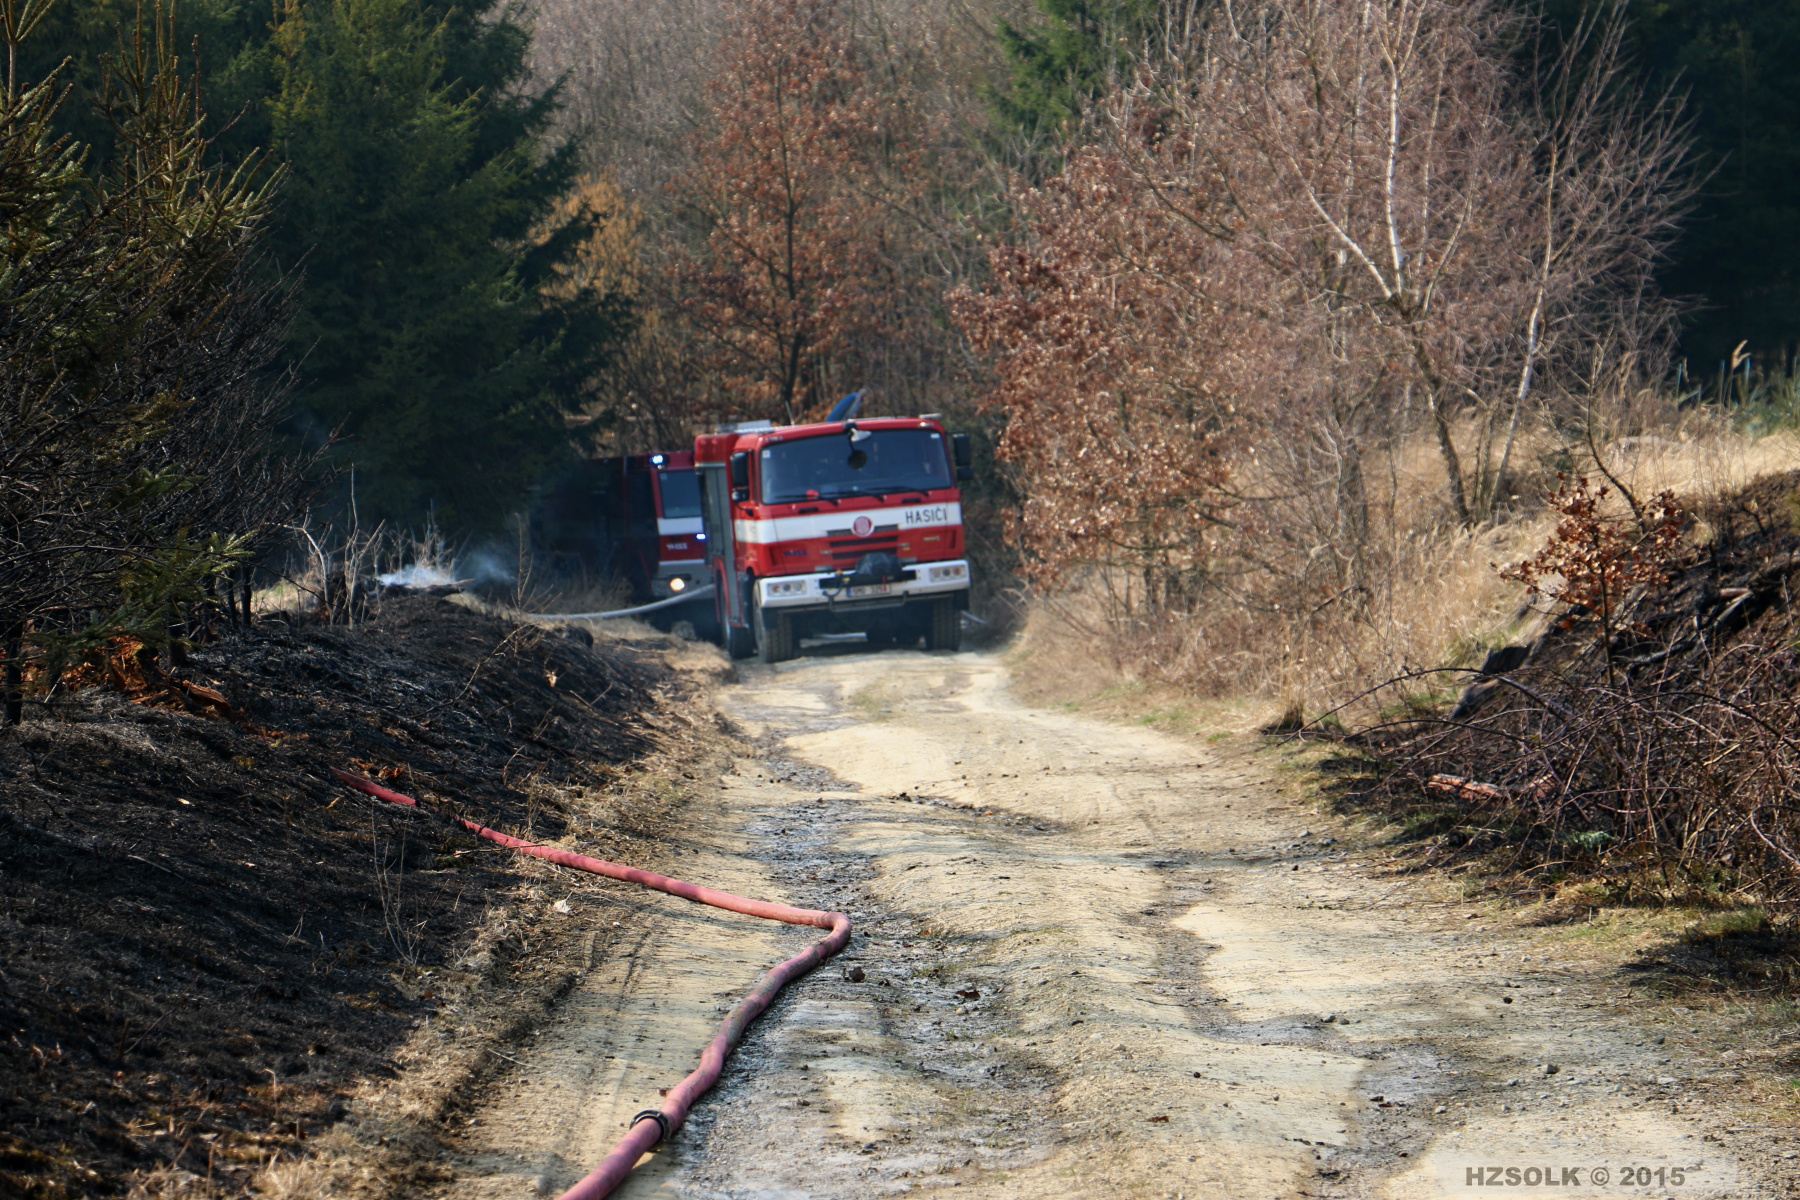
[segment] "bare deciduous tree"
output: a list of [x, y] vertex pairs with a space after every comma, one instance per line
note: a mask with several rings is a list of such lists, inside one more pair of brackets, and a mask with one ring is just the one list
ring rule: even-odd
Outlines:
[[[1543, 381], [1577, 372], [1595, 341], [1623, 342], [1644, 366], [1669, 327], [1670, 309], [1655, 298], [1651, 275], [1690, 193], [1682, 177], [1685, 151], [1679, 105], [1631, 89], [1621, 51], [1622, 7], [1541, 52], [1530, 69], [1518, 68], [1518, 47], [1539, 34], [1510, 10], [1487, 0], [1270, 0], [1249, 6], [1228, 1], [1184, 29], [1111, 107], [1116, 143], [1179, 218], [1213, 230], [1265, 264], [1279, 305], [1323, 310], [1312, 322], [1330, 345], [1356, 345], [1373, 357], [1360, 373], [1388, 403], [1416, 397], [1437, 440], [1450, 512], [1463, 526], [1489, 515], [1525, 409]], [[1144, 121], [1156, 122], [1154, 139], [1137, 135]]]
[[990, 255], [991, 286], [953, 294], [953, 306], [973, 346], [993, 360], [995, 382], [983, 401], [1008, 419], [999, 450], [1024, 484], [1023, 502], [1011, 529], [1026, 554], [1025, 574], [1048, 585], [1075, 570], [1097, 568], [1101, 585], [1115, 587], [1119, 616], [1145, 605], [1182, 607], [1210, 550], [1208, 534], [1229, 518], [1231, 466], [1244, 452], [1249, 413], [1236, 406], [1234, 395], [1268, 360], [1256, 352], [1255, 321], [1233, 302], [1223, 282], [1233, 265], [1222, 241], [1168, 216], [1119, 155], [1090, 147], [1072, 155], [1064, 173], [1016, 196], [1026, 233], [1019, 243], [998, 245]]
[[[1185, 634], [1154, 631], [1132, 608], [1175, 615], [1171, 631], [1199, 610], [1261, 626], [1259, 653], [1277, 657], [1349, 635], [1320, 621], [1379, 622], [1392, 607], [1396, 562], [1418, 560], [1434, 519], [1415, 529], [1399, 518], [1400, 457], [1423, 431], [1439, 464], [1444, 526], [1466, 532], [1495, 514], [1525, 422], [1575, 429], [1626, 380], [1654, 372], [1672, 315], [1650, 277], [1687, 196], [1679, 108], [1632, 91], [1621, 56], [1618, 11], [1553, 46], [1512, 10], [1487, 0], [1223, 0], [1168, 9], [1165, 27], [1144, 45], [1137, 75], [1097, 107], [1094, 145], [1070, 151], [1064, 172], [1041, 187], [1015, 186], [1020, 236], [991, 254], [992, 285], [957, 297], [959, 319], [995, 373], [984, 400], [1009, 421], [1000, 447], [1024, 495], [1015, 529], [1040, 584], [1085, 570], [1134, 639], [1172, 662]], [[1182, 586], [1138, 586], [1123, 605], [1119, 582], [1157, 577]], [[1224, 602], [1207, 611], [1195, 598], [1206, 588]]]
[[747, 0], [721, 49], [691, 167], [673, 181], [674, 217], [690, 234], [672, 257], [680, 311], [699, 335], [697, 347], [732, 407], [794, 419], [825, 402], [834, 385], [854, 387], [854, 381], [834, 380], [831, 365], [855, 337], [880, 327], [920, 281], [899, 268], [904, 255], [893, 234], [894, 219], [925, 186], [920, 168], [925, 142], [911, 112], [892, 95], [874, 86], [835, 0]]

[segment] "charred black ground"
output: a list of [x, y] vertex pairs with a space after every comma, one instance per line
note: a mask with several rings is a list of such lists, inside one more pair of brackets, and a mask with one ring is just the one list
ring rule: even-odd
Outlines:
[[[81, 693], [0, 736], [0, 1117], [0, 1195], [42, 1197], [119, 1193], [133, 1174], [168, 1166], [229, 1184], [275, 1150], [335, 1120], [348, 1081], [384, 1073], [389, 1055], [438, 1000], [428, 973], [452, 960], [498, 891], [515, 883], [514, 862], [432, 817], [372, 803], [331, 782], [332, 766], [380, 774], [399, 790], [451, 799], [485, 824], [526, 836], [555, 838], [567, 831], [560, 787], [603, 784], [656, 746], [655, 709], [678, 700], [683, 686], [650, 645], [575, 640], [479, 615], [436, 596], [392, 595], [366, 625], [345, 629], [269, 620], [196, 650], [179, 675], [226, 698], [230, 714], [145, 706], [98, 688]], [[610, 858], [631, 858], [632, 811], [610, 831], [589, 829], [585, 842]]]

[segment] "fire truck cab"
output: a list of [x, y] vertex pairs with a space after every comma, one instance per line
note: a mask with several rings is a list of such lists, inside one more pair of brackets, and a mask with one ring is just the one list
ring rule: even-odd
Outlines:
[[756, 653], [765, 663], [790, 659], [804, 635], [862, 632], [877, 647], [924, 642], [927, 649], [957, 649], [971, 581], [964, 545], [959, 481], [969, 478], [970, 450], [966, 435], [949, 433], [936, 417], [850, 419], [779, 428], [765, 421], [739, 424], [696, 439], [693, 461], [701, 483], [706, 565], [722, 639], [734, 658]]
[[633, 456], [625, 477], [631, 515], [642, 524], [625, 541], [632, 559], [629, 571], [640, 593], [651, 599], [666, 599], [703, 585], [705, 572], [705, 540], [699, 487], [691, 450]]

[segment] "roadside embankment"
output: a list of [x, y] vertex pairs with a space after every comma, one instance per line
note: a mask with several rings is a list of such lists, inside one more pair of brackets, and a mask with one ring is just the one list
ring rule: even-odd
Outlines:
[[[229, 1195], [272, 1186], [332, 1128], [344, 1163], [406, 1135], [484, 1070], [496, 1038], [518, 1037], [568, 983], [568, 959], [545, 951], [582, 935], [565, 931], [555, 903], [568, 888], [555, 869], [489, 847], [433, 818], [359, 800], [330, 779], [333, 766], [363, 772], [450, 802], [489, 825], [631, 863], [649, 857], [680, 793], [669, 783], [710, 744], [690, 714], [717, 655], [676, 639], [592, 640], [497, 620], [427, 595], [395, 594], [364, 624], [348, 629], [273, 618], [199, 648], [165, 679], [121, 678], [68, 695], [0, 736], [0, 935], [8, 949], [0, 968], [0, 1194], [42, 1197], [107, 1194]], [[432, 1030], [429, 1070], [419, 1070], [422, 1030]], [[407, 1086], [383, 1098], [384, 1082], [403, 1072]]]

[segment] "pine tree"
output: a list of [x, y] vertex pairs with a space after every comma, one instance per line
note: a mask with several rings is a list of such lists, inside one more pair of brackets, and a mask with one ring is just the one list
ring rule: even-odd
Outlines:
[[1073, 132], [1088, 104], [1114, 84], [1155, 26], [1159, 7], [1155, 0], [1036, 0], [1037, 20], [1025, 25], [1002, 20], [997, 31], [1011, 68], [1009, 85], [992, 96], [993, 111], [1004, 135], [1024, 138], [1028, 144], [1059, 145]]
[[[0, 207], [8, 228], [0, 255], [0, 437], [0, 721], [18, 723], [23, 667], [33, 667], [39, 687], [54, 684], [64, 666], [119, 636], [179, 648], [177, 626], [269, 531], [292, 518], [303, 464], [268, 453], [283, 398], [280, 377], [266, 370], [279, 351], [291, 292], [256, 272], [257, 246], [269, 207], [269, 184], [251, 166], [229, 171], [212, 166], [196, 86], [161, 20], [136, 29], [107, 67], [96, 109], [117, 152], [100, 168], [87, 148], [54, 131], [58, 77], [32, 78], [11, 54], [0, 109]], [[16, 42], [22, 22], [9, 7], [4, 32]]]
[[[497, 0], [287, 0], [275, 10], [257, 0], [195, 0], [172, 16], [176, 42], [195, 47], [217, 118], [209, 123], [214, 156], [228, 164], [248, 161], [267, 149], [269, 166], [284, 172], [266, 240], [274, 273], [300, 278], [296, 317], [284, 361], [297, 375], [290, 429], [313, 447], [337, 437], [328, 460], [354, 470], [360, 516], [421, 523], [432, 510], [446, 526], [475, 529], [503, 520], [540, 467], [564, 442], [562, 417], [630, 319], [626, 302], [588, 288], [546, 287], [605, 216], [582, 208], [555, 217], [557, 201], [573, 186], [578, 146], [548, 142], [557, 93], [524, 86], [528, 31], [495, 10]], [[31, 50], [38, 61], [67, 64], [60, 76], [71, 89], [57, 125], [89, 146], [97, 165], [111, 159], [112, 135], [92, 103], [103, 85], [102, 61], [134, 18], [123, 0], [62, 0]], [[348, 473], [336, 497], [348, 498]]]
[[467, 6], [434, 13], [411, 0], [317, 0], [284, 18], [275, 37], [277, 86], [270, 121], [272, 147], [289, 170], [274, 247], [282, 262], [303, 269], [306, 281], [294, 345], [301, 366], [303, 418], [317, 437], [334, 431], [347, 439], [345, 458], [357, 465], [357, 499], [363, 515], [417, 521], [433, 508], [450, 527], [479, 528], [501, 520], [561, 441], [564, 410], [622, 315], [586, 291], [549, 301], [539, 292], [555, 262], [581, 234], [580, 221], [542, 237], [540, 225], [573, 176], [573, 148], [545, 155], [543, 141], [553, 97], [513, 98], [525, 47], [514, 26], [471, 21]]

